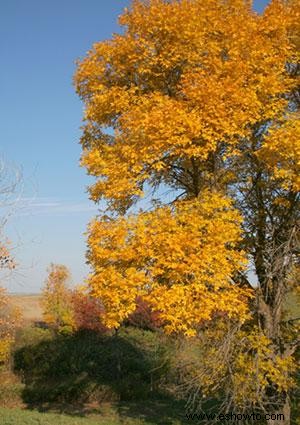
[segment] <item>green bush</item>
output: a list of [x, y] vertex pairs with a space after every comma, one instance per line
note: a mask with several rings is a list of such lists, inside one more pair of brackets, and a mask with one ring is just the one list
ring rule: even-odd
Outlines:
[[14, 355], [14, 363], [15, 371], [22, 376], [25, 384], [23, 395], [24, 401], [30, 404], [54, 402], [68, 403], [77, 402], [83, 403], [94, 400], [106, 401], [147, 399], [151, 397], [155, 397], [160, 393], [168, 371], [172, 348], [166, 337], [158, 333], [129, 327], [120, 330], [115, 336], [104, 336], [92, 331], [82, 331], [72, 335], [53, 334], [48, 330], [27, 330], [18, 337], [18, 346]]
[[13, 350], [15, 351], [25, 346], [34, 346], [38, 344], [43, 341], [52, 340], [54, 336], [54, 332], [50, 329], [45, 328], [37, 327], [31, 325], [24, 328], [17, 329]]

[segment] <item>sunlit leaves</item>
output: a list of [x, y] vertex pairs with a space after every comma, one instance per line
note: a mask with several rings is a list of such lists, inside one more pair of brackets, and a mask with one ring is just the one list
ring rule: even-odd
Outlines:
[[15, 337], [15, 331], [17, 327], [20, 323], [21, 315], [19, 310], [11, 305], [9, 297], [6, 290], [0, 286], [0, 366], [8, 360], [10, 355], [11, 347], [14, 341]]
[[282, 185], [287, 189], [291, 188], [295, 192], [300, 191], [300, 118], [298, 112], [290, 116], [280, 125], [270, 129], [269, 133], [265, 139], [262, 147], [258, 152], [258, 157], [263, 161], [265, 161], [267, 166], [272, 170], [274, 177], [280, 180]]
[[179, 202], [171, 207], [162, 207], [150, 212], [141, 213], [127, 218], [121, 217], [114, 220], [96, 220], [91, 223], [89, 230], [89, 260], [95, 271], [89, 280], [94, 295], [102, 299], [106, 312], [106, 324], [111, 327], [117, 326], [131, 313], [135, 310], [137, 296], [142, 295], [156, 311], [160, 311], [160, 317], [166, 324], [166, 331], [181, 331], [189, 335], [193, 334], [203, 320], [209, 320], [217, 311], [244, 320], [247, 313], [246, 301], [250, 293], [241, 290], [230, 281], [230, 277], [236, 270], [241, 270], [245, 264], [244, 254], [236, 249], [241, 237], [239, 227], [240, 218], [227, 199], [215, 194], [205, 193], [201, 198], [190, 201]]
[[43, 314], [45, 322], [53, 326], [58, 330], [72, 330], [74, 326], [74, 312], [72, 304], [72, 295], [68, 287], [68, 281], [70, 277], [70, 273], [66, 266], [58, 264], [51, 264], [48, 270], [48, 276], [45, 283], [45, 287], [43, 289], [42, 302], [43, 310]]
[[[288, 64], [294, 64], [298, 57], [297, 1], [272, 1], [263, 15], [256, 14], [248, 1], [185, 0], [179, 1], [150, 0], [133, 2], [119, 19], [125, 31], [108, 41], [97, 43], [79, 64], [75, 77], [76, 88], [85, 105], [82, 164], [96, 180], [89, 190], [91, 198], [96, 202], [104, 200], [112, 217], [100, 217], [90, 224], [88, 235], [88, 259], [93, 268], [88, 282], [95, 296], [101, 299], [105, 308], [106, 325], [116, 327], [135, 310], [137, 297], [141, 296], [160, 314], [168, 332], [179, 331], [188, 335], [194, 335], [200, 323], [211, 319], [217, 312], [244, 320], [246, 316], [248, 291], [240, 288], [238, 280], [232, 278], [241, 271], [246, 255], [241, 250], [240, 218], [227, 198], [230, 185], [242, 178], [247, 192], [253, 183], [253, 176], [240, 176], [243, 170], [251, 170], [250, 157], [262, 162], [263, 171], [285, 187], [298, 189], [297, 122], [286, 112], [291, 108], [289, 95], [296, 89], [298, 82], [288, 73]], [[149, 212], [129, 214], [129, 208], [145, 195], [146, 189], [154, 189], [161, 185], [175, 190], [174, 198], [180, 193], [180, 200], [169, 206], [160, 204]]]
[[212, 0], [174, 1], [153, 0], [148, 2], [134, 1], [132, 7], [120, 17], [120, 22], [124, 27], [124, 35], [116, 35], [109, 41], [97, 43], [79, 65], [75, 78], [76, 87], [86, 106], [87, 131], [92, 132], [111, 126], [115, 131], [113, 144], [105, 142], [101, 136], [97, 148], [92, 144], [84, 143], [83, 164], [90, 174], [99, 178], [90, 191], [93, 200], [108, 199], [112, 208], [126, 209], [133, 200], [142, 196], [144, 182], [155, 182], [158, 178], [165, 182], [178, 184], [170, 172], [178, 161], [194, 158], [204, 162], [222, 145], [225, 153], [230, 155], [234, 148], [239, 149], [240, 141], [251, 134], [252, 128], [258, 122], [278, 120], [289, 102], [282, 94], [291, 91], [298, 83], [287, 76], [286, 64], [294, 61], [297, 56], [297, 10], [298, 0], [289, 3], [273, 1], [262, 17], [254, 13], [248, 2], [240, 0], [224, 2]]

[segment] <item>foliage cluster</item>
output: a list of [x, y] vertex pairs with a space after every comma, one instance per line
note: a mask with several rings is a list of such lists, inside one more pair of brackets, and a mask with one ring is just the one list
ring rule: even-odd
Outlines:
[[48, 270], [48, 276], [43, 290], [42, 303], [45, 322], [51, 325], [58, 330], [71, 330], [74, 326], [74, 322], [71, 293], [67, 285], [67, 283], [70, 278], [69, 270], [64, 265], [56, 264], [51, 264]]
[[[102, 333], [106, 333], [110, 330], [104, 325], [103, 321], [104, 311], [103, 302], [94, 296], [84, 287], [71, 288], [68, 284], [70, 277], [70, 273], [65, 265], [52, 264], [49, 269], [49, 273], [43, 290], [42, 303], [44, 311], [44, 319], [46, 324], [60, 332], [70, 333], [82, 330], [91, 330]], [[155, 330], [162, 326], [162, 320], [158, 312], [153, 311], [149, 303], [141, 297], [137, 297], [135, 309], [123, 323], [143, 329]]]

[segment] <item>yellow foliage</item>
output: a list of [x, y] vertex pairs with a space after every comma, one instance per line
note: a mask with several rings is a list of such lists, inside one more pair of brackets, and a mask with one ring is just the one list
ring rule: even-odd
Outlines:
[[202, 321], [211, 319], [216, 312], [221, 312], [231, 317], [238, 317], [242, 321], [247, 317], [247, 297], [251, 294], [231, 283], [230, 276], [238, 270], [242, 270], [245, 263], [244, 253], [236, 249], [240, 240], [239, 215], [233, 208], [229, 200], [217, 194], [204, 193], [201, 198], [177, 203], [171, 207], [164, 206], [150, 212], [107, 220], [94, 220], [89, 227], [89, 260], [95, 271], [89, 278], [89, 283], [93, 290], [93, 294], [101, 299], [106, 310], [106, 326], [117, 327], [136, 307], [136, 297], [141, 295], [150, 303], [155, 310], [160, 311], [168, 332], [177, 331], [192, 336]]
[[[160, 313], [168, 332], [178, 331], [190, 336], [194, 336], [200, 323], [211, 320], [216, 313], [244, 321], [247, 316], [247, 302], [251, 292], [233, 282], [233, 277], [244, 268], [246, 255], [241, 250], [241, 220], [228, 198], [238, 172], [230, 169], [230, 161], [237, 158], [255, 157], [255, 152], [268, 171], [285, 186], [297, 190], [299, 185], [299, 120], [295, 114], [288, 115], [289, 95], [300, 83], [288, 73], [287, 64], [295, 64], [299, 58], [299, 0], [273, 0], [262, 15], [253, 12], [250, 0], [192, 0], [170, 1], [158, 0], [136, 1], [119, 19], [124, 31], [110, 40], [94, 44], [93, 48], [79, 64], [75, 77], [76, 90], [85, 103], [85, 123], [82, 141], [83, 152], [81, 162], [96, 181], [90, 188], [90, 196], [96, 202], [104, 200], [113, 214], [111, 218], [101, 217], [89, 225], [88, 258], [93, 270], [87, 281], [95, 296], [101, 298], [106, 311], [106, 326], [117, 327], [135, 309], [136, 296], [142, 296]], [[147, 190], [162, 186], [181, 191], [178, 201], [169, 206], [159, 206], [148, 212], [125, 215], [136, 200], [140, 200]], [[253, 148], [253, 136], [263, 125], [269, 130], [261, 147], [259, 143]], [[114, 132], [109, 136], [108, 128]]]
[[43, 291], [42, 304], [43, 306], [44, 320], [48, 323], [54, 326], [59, 330], [66, 329], [72, 330], [75, 327], [72, 303], [72, 295], [67, 285], [67, 282], [70, 277], [70, 274], [66, 266], [57, 264], [51, 264], [48, 270], [48, 276]]
[[[19, 311], [15, 309], [10, 306], [9, 299], [5, 289], [0, 286], [0, 365], [8, 360], [10, 354], [11, 346], [14, 340], [14, 335], [16, 326], [21, 316]], [[5, 244], [0, 242], [0, 270], [4, 268], [10, 269], [14, 269], [15, 263], [9, 252], [7, 245], [8, 245], [7, 240]]]
[[9, 337], [1, 337], [0, 344], [0, 364], [3, 363], [4, 363], [8, 360], [10, 352], [12, 341], [13, 343], [13, 338]]
[[[294, 62], [299, 56], [299, 0], [287, 2], [278, 0], [271, 2], [262, 16], [252, 12], [249, 2], [242, 0], [217, 1], [213, 0], [187, 0], [166, 2], [162, 0], [152, 0], [148, 2], [134, 1], [131, 8], [120, 17], [120, 22], [124, 27], [124, 34], [114, 36], [111, 40], [95, 44], [84, 60], [79, 64], [75, 79], [76, 87], [86, 106], [85, 116], [86, 120], [82, 162], [90, 174], [100, 178], [91, 188], [91, 197], [96, 201], [104, 197], [112, 208], [128, 206], [132, 199], [143, 195], [143, 182], [158, 178], [170, 182], [170, 168], [180, 159], [196, 159], [204, 161], [222, 145], [225, 145], [224, 156], [238, 151], [240, 142], [244, 137], [248, 136], [257, 122], [272, 121], [282, 117], [289, 101], [281, 95], [297, 87], [297, 79], [288, 78], [285, 64]], [[114, 142], [109, 142], [102, 130], [111, 126], [114, 130]], [[274, 141], [272, 137], [268, 143], [271, 148]]]
[[292, 377], [297, 368], [294, 356], [283, 356], [274, 349], [273, 342], [264, 335], [256, 326], [250, 330], [246, 328], [236, 327], [236, 322], [223, 322], [217, 321], [210, 328], [202, 329], [199, 338], [180, 346], [177, 360], [180, 370], [184, 377], [184, 382], [201, 390], [205, 397], [215, 399], [219, 390], [222, 397], [227, 403], [231, 403], [238, 409], [250, 409], [263, 403], [268, 397], [267, 393], [270, 388], [276, 388], [279, 394], [283, 394], [296, 384]]
[[242, 342], [234, 359], [232, 380], [233, 386], [237, 390], [234, 396], [236, 405], [245, 406], [246, 401], [250, 405], [255, 405], [266, 398], [266, 391], [271, 387], [275, 388], [278, 393], [284, 394], [295, 385], [293, 375], [297, 369], [294, 357], [290, 356], [283, 357], [280, 353], [276, 353], [272, 341], [268, 338], [255, 327], [251, 332], [241, 332], [239, 337]]
[[10, 305], [8, 296], [5, 289], [0, 287], [0, 364], [4, 363], [8, 360], [10, 353], [12, 343], [14, 342], [15, 330], [20, 320], [21, 316], [20, 311]]
[[[299, 93], [299, 72], [294, 72], [300, 61], [300, 0], [272, 0], [262, 15], [255, 13], [249, 0], [133, 0], [131, 7], [119, 18], [124, 31], [110, 40], [95, 44], [78, 66], [75, 78], [76, 88], [85, 105], [81, 163], [96, 180], [89, 189], [92, 201], [105, 203], [105, 212], [90, 223], [88, 231], [88, 261], [93, 270], [86, 281], [92, 295], [101, 300], [104, 309], [103, 320], [108, 328], [116, 328], [135, 310], [137, 299], [143, 299], [159, 316], [168, 333], [179, 333], [191, 338], [184, 344], [199, 347], [187, 357], [187, 387], [198, 386], [193, 398], [200, 394], [224, 400], [225, 408], [254, 409], [280, 405], [294, 384], [292, 377], [297, 367], [292, 353], [299, 326], [281, 320], [282, 295], [288, 287], [297, 287], [292, 275], [289, 283], [289, 265], [295, 257], [293, 237], [297, 225], [293, 215], [297, 208], [296, 192], [300, 190], [300, 130], [297, 97]], [[258, 287], [251, 289], [245, 271], [248, 260], [254, 263], [259, 283]], [[168, 190], [173, 200], [169, 203], [161, 192]], [[130, 208], [139, 202], [145, 208], [138, 211]], [[251, 300], [255, 290], [258, 302]]]
[[266, 162], [268, 167], [272, 170], [274, 177], [280, 179], [284, 188], [291, 189], [296, 192], [300, 190], [300, 118], [298, 113], [290, 116], [279, 126], [274, 126], [269, 132], [264, 141], [262, 148], [257, 152], [258, 156], [261, 160]]

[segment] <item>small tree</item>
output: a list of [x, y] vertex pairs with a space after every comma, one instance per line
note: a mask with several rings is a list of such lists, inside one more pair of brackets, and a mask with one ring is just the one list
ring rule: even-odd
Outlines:
[[[20, 319], [20, 313], [18, 309], [14, 308], [10, 305], [9, 298], [5, 289], [0, 286], [0, 364], [8, 361], [10, 352], [11, 346], [14, 340], [15, 332], [16, 327]], [[11, 256], [6, 244], [0, 244], [0, 269], [11, 269], [15, 268], [15, 262]]]
[[44, 321], [58, 330], [71, 330], [74, 326], [74, 315], [72, 303], [72, 297], [71, 292], [68, 286], [68, 282], [70, 278], [70, 273], [66, 266], [58, 264], [51, 264], [48, 270], [48, 274], [42, 296], [42, 303], [44, 311]]
[[[9, 358], [10, 351], [15, 335], [15, 330], [21, 319], [21, 314], [19, 310], [11, 305], [7, 291], [0, 285], [0, 364], [6, 362]], [[15, 204], [15, 200], [16, 190], [20, 182], [20, 176], [18, 171], [11, 168], [0, 158], [0, 207], [5, 208]], [[7, 220], [7, 216], [5, 213], [4, 216], [0, 215], [0, 284], [3, 277], [2, 272], [6, 270], [10, 271], [16, 268], [16, 264], [9, 248], [9, 243], [3, 235], [2, 230]]]
[[15, 331], [17, 327], [20, 322], [21, 314], [19, 310], [11, 305], [9, 298], [5, 289], [0, 287], [0, 365], [7, 362], [9, 360], [11, 348], [15, 338]]

